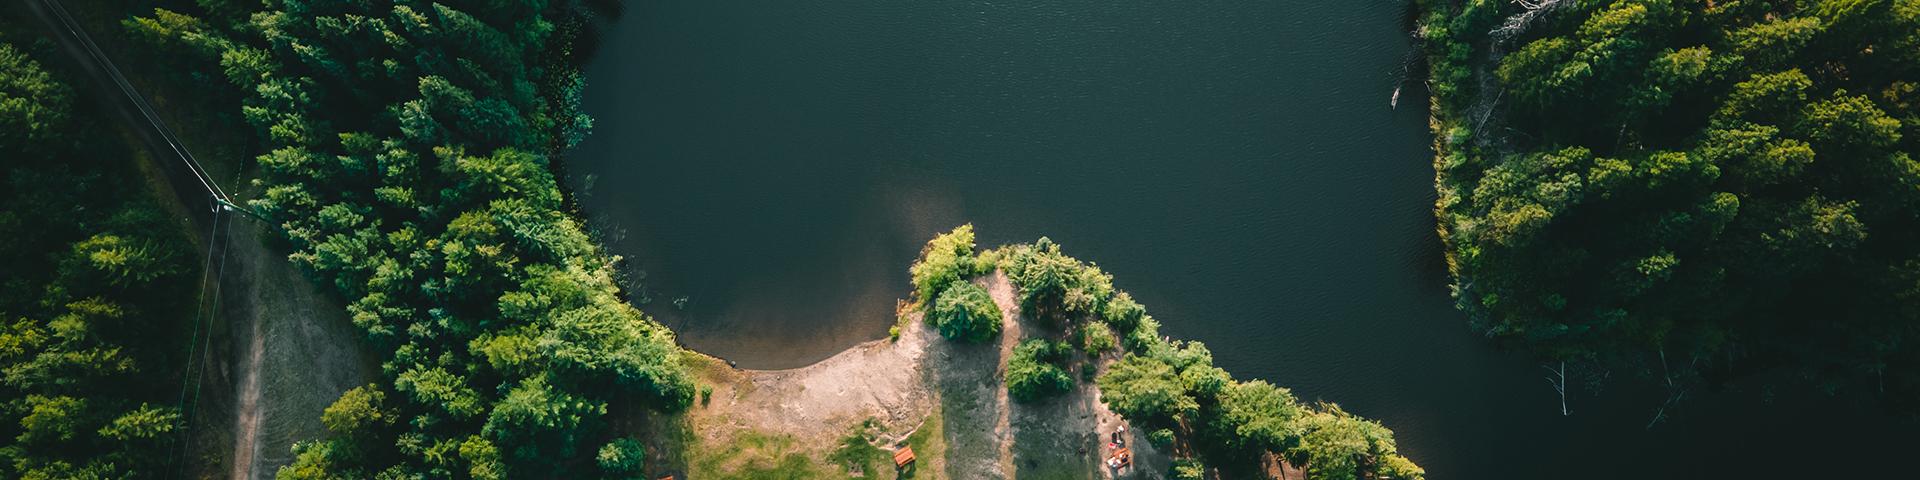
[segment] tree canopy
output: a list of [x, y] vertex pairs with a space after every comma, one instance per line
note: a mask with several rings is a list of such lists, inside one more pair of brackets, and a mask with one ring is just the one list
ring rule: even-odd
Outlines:
[[180, 224], [173, 222], [134, 172], [130, 148], [105, 128], [98, 111], [83, 107], [68, 84], [70, 72], [49, 70], [38, 60], [49, 57], [51, 45], [20, 49], [7, 41], [26, 28], [0, 17], [0, 239], [0, 263], [7, 265], [0, 279], [0, 478], [149, 478], [163, 476], [176, 457], [169, 447], [178, 441], [183, 422], [179, 367], [194, 324], [195, 282], [200, 266]]
[[[606, 412], [614, 398], [629, 398], [669, 412], [690, 406], [695, 391], [671, 332], [621, 300], [614, 278], [615, 259], [601, 251], [567, 209], [548, 158], [579, 140], [591, 122], [577, 110], [581, 80], [566, 51], [589, 13], [582, 2], [276, 2], [202, 2], [180, 9], [158, 9], [123, 24], [158, 54], [220, 73], [207, 88], [228, 88], [242, 95], [240, 114], [260, 143], [258, 196], [247, 202], [284, 231], [294, 261], [348, 300], [351, 318], [379, 353], [386, 381], [344, 396], [334, 423], [355, 428], [298, 446], [299, 460], [279, 473], [283, 478], [481, 478], [590, 475]], [[616, 461], [639, 462], [622, 449]], [[364, 405], [382, 404], [373, 417]]]
[[1034, 401], [1064, 393], [1073, 387], [1074, 381], [1062, 365], [1071, 358], [1073, 348], [1065, 343], [1038, 338], [1030, 338], [1017, 345], [1008, 361], [1006, 381], [1010, 397], [1020, 401]]
[[[1034, 243], [1002, 246], [978, 257], [995, 260], [1019, 290], [1023, 311], [1060, 323], [1074, 324], [1086, 351], [1095, 354], [1113, 346], [1113, 336], [1120, 335], [1123, 354], [1095, 379], [1102, 403], [1146, 432], [1170, 451], [1182, 452], [1173, 472], [1179, 478], [1206, 478], [1210, 469], [1226, 479], [1256, 474], [1263, 457], [1278, 456], [1306, 469], [1311, 479], [1424, 478], [1424, 471], [1398, 452], [1390, 431], [1379, 423], [1353, 416], [1333, 404], [1301, 405], [1289, 390], [1258, 380], [1237, 382], [1230, 373], [1214, 365], [1212, 352], [1201, 342], [1168, 340], [1159, 335], [1159, 325], [1132, 296], [1114, 287], [1113, 278], [1094, 266], [1064, 254], [1058, 245], [1044, 238]], [[1017, 398], [1032, 398], [1038, 392], [1063, 391], [1072, 386], [1072, 378], [1055, 364], [1063, 362], [1074, 346], [1037, 337], [1020, 343], [1008, 364], [1009, 391]]]
[[1779, 368], [1825, 392], [1858, 391], [1910, 411], [1920, 402], [1920, 309], [1912, 308], [1920, 257], [1920, 96], [1920, 3], [1913, 0], [1758, 0], [1754, 1], [1638, 0], [1515, 2], [1426, 2], [1422, 29], [1433, 69], [1441, 223], [1458, 304], [1483, 333], [1551, 360], [1572, 362], [1598, 378], [1616, 369], [1659, 378], [1676, 391]]
[[934, 303], [932, 319], [943, 336], [947, 338], [972, 343], [983, 342], [999, 334], [1003, 320], [1003, 314], [985, 289], [966, 281], [958, 281], [946, 286]]

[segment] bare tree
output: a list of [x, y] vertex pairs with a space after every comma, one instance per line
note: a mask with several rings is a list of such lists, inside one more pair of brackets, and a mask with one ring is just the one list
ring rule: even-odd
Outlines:
[[[1662, 369], [1662, 374], [1668, 395], [1662, 405], [1656, 409], [1653, 416], [1645, 428], [1650, 429], [1655, 425], [1667, 418], [1669, 410], [1682, 402], [1687, 395], [1691, 382], [1684, 380], [1675, 382], [1675, 373], [1669, 368], [1663, 345], [1658, 351]], [[1701, 358], [1700, 354], [1694, 354], [1685, 370], [1681, 371], [1679, 375], [1690, 375], [1697, 371], [1698, 365]]]
[[1541, 367], [1553, 375], [1545, 377], [1545, 378], [1560, 397], [1560, 405], [1563, 416], [1570, 416], [1570, 411], [1567, 406], [1566, 393], [1567, 388], [1566, 375], [1566, 363], [1563, 359], [1559, 364], [1557, 369], [1543, 364]]
[[1564, 5], [1571, 3], [1566, 0], [1514, 0], [1524, 11], [1518, 14], [1508, 17], [1501, 26], [1491, 31], [1489, 35], [1495, 43], [1502, 43], [1511, 38], [1525, 32], [1533, 22], [1543, 17]]

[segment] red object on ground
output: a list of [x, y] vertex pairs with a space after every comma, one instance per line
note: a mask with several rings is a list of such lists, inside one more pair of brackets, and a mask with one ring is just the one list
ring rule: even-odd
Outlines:
[[903, 469], [908, 465], [912, 464], [916, 459], [914, 452], [908, 447], [903, 447], [894, 454], [894, 462], [896, 465], [896, 469]]

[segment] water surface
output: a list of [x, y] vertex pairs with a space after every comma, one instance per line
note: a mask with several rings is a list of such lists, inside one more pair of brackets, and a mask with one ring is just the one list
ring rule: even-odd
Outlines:
[[1660, 394], [1617, 381], [1599, 396], [1576, 396], [1573, 417], [1564, 417], [1538, 366], [1487, 347], [1451, 307], [1432, 216], [1433, 180], [1423, 92], [1410, 89], [1398, 111], [1387, 105], [1411, 47], [1401, 2], [1296, 0], [1256, 2], [926, 1], [635, 1], [602, 39], [584, 98], [597, 130], [568, 160], [587, 211], [617, 238], [610, 246], [645, 271], [652, 303], [642, 307], [678, 330], [686, 344], [754, 368], [794, 368], [887, 333], [896, 300], [908, 294], [907, 267], [926, 238], [964, 222], [975, 223], [984, 246], [1050, 236], [1077, 257], [1098, 262], [1166, 324], [1165, 333], [1209, 343], [1220, 365], [1242, 378], [1263, 378], [1383, 421], [1398, 432], [1402, 450], [1439, 478], [1683, 478], [1854, 473], [1897, 451], [1896, 428], [1848, 407], [1760, 406], [1751, 391], [1707, 396], [1666, 427], [1643, 428]]

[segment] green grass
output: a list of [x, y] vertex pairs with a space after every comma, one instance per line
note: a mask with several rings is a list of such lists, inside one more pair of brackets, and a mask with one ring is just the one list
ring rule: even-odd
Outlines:
[[704, 445], [696, 447], [689, 465], [688, 478], [716, 478], [748, 480], [793, 480], [835, 478], [821, 469], [814, 459], [805, 454], [791, 437], [783, 435], [768, 435], [751, 431], [744, 431], [725, 444], [708, 447]]
[[874, 472], [880, 472], [875, 468], [888, 468], [890, 459], [888, 453], [873, 445], [872, 438], [867, 432], [875, 423], [870, 419], [853, 427], [848, 435], [841, 438], [840, 442], [827, 458], [832, 467], [843, 469], [857, 467], [871, 476]]
[[[944, 417], [941, 409], [935, 408], [923, 422], [922, 426], [907, 438], [907, 445], [912, 448], [918, 458], [915, 467], [904, 472], [899, 478], [916, 478], [919, 473], [919, 468], [924, 465], [931, 465], [935, 463], [944, 463], [946, 456], [946, 444], [944, 434]], [[937, 478], [939, 475], [931, 475], [925, 478]]]

